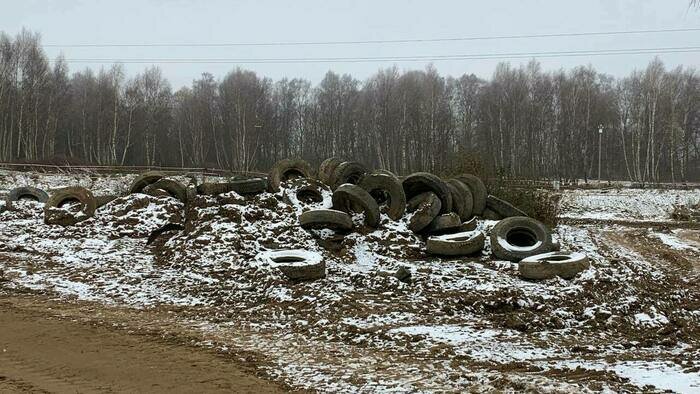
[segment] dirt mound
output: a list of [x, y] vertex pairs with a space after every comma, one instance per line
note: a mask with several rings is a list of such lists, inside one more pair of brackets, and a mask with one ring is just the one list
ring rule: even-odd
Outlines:
[[[644, 366], [663, 361], [652, 369], [685, 377], [700, 367], [700, 293], [698, 272], [691, 263], [700, 255], [689, 243], [680, 241], [697, 236], [674, 230], [645, 230], [616, 226], [557, 226], [554, 235], [564, 250], [586, 252], [592, 267], [570, 280], [526, 281], [518, 275], [517, 264], [491, 258], [488, 237], [482, 254], [468, 258], [438, 258], [426, 255], [424, 239], [408, 230], [408, 215], [396, 222], [382, 214], [378, 229], [364, 226], [363, 214], [354, 215], [355, 232], [343, 235], [326, 230], [302, 230], [297, 217], [306, 209], [330, 208], [330, 192], [322, 190], [320, 198], [292, 201], [293, 185], [282, 182], [280, 192], [245, 196], [231, 192], [215, 196], [194, 196], [186, 207], [176, 199], [136, 194], [115, 199], [97, 210], [94, 217], [67, 228], [43, 224], [41, 204], [19, 201], [17, 210], [0, 213], [0, 266], [3, 271], [2, 289], [45, 292], [98, 302], [142, 308], [168, 308], [174, 319], [200, 333], [203, 343], [215, 343], [274, 356], [267, 372], [298, 387], [334, 392], [341, 389], [426, 391], [439, 390], [467, 391], [478, 381], [481, 386], [516, 391], [537, 382], [542, 391], [629, 390], [634, 376], [630, 361]], [[326, 277], [312, 282], [293, 282], [267, 260], [265, 252], [279, 248], [307, 250], [320, 256], [326, 267]], [[156, 238], [150, 246], [145, 243], [150, 234], [168, 224], [179, 224]], [[496, 222], [479, 220], [477, 229], [487, 234]], [[410, 281], [399, 281], [393, 274], [402, 269], [410, 274]], [[615, 372], [595, 373], [602, 369]]]

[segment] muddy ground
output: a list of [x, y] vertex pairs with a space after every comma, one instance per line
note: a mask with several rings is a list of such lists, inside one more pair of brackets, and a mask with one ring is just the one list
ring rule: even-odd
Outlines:
[[[674, 204], [695, 204], [699, 191], [569, 191], [562, 199], [564, 221], [553, 231], [563, 248], [587, 253], [593, 266], [572, 280], [525, 281], [517, 275], [517, 264], [492, 259], [488, 242], [482, 254], [464, 259], [438, 259], [424, 254], [424, 241], [407, 230], [405, 221], [394, 222], [383, 216], [379, 230], [362, 228], [340, 240], [327, 233], [310, 233], [298, 228], [297, 216], [305, 207], [285, 200], [283, 191], [245, 198], [234, 193], [196, 199], [187, 210], [173, 198], [135, 195], [120, 198], [97, 210], [96, 217], [68, 229], [43, 224], [41, 205], [22, 201], [17, 210], [0, 214], [0, 299], [17, 311], [17, 329], [0, 328], [0, 336], [43, 324], [30, 316], [49, 316], [51, 324], [66, 324], [78, 331], [35, 347], [58, 355], [60, 346], [83, 345], [79, 331], [97, 328], [126, 341], [137, 341], [132, 348], [106, 346], [107, 351], [136, 351], [146, 364], [152, 349], [168, 358], [163, 378], [188, 365], [187, 357], [204, 357], [203, 365], [226, 364], [234, 378], [219, 380], [214, 370], [210, 372], [212, 389], [262, 377], [274, 389], [315, 390], [324, 392], [509, 391], [565, 392], [580, 391], [696, 391], [700, 389], [700, 244], [700, 231], [696, 225], [672, 221], [669, 214]], [[278, 247], [301, 248], [320, 253], [327, 262], [327, 278], [313, 282], [291, 283], [259, 257], [265, 250]], [[131, 178], [7, 174], [0, 188], [30, 180], [48, 189], [68, 184], [81, 184], [100, 191], [122, 191]], [[112, 379], [114, 391], [129, 391], [145, 381], [122, 382], [114, 372], [85, 371], [77, 364], [55, 362], [40, 368], [54, 375]], [[153, 229], [171, 222], [188, 224], [188, 231], [166, 234], [150, 246], [145, 239]], [[403, 283], [388, 275], [403, 266], [412, 273], [411, 283]], [[487, 234], [495, 222], [481, 220], [478, 228]], [[6, 342], [22, 349], [22, 336], [15, 335]], [[171, 355], [157, 346], [161, 340], [176, 353]]]
[[[145, 330], [144, 326], [158, 314], [156, 310], [140, 313], [127, 309], [113, 308], [82, 302], [68, 303], [40, 295], [11, 293], [1, 295], [0, 304], [0, 392], [98, 393], [111, 392], [178, 393], [208, 392], [275, 393], [286, 392], [288, 388], [257, 376], [255, 361], [221, 352], [217, 352], [193, 345], [186, 332], [174, 332], [171, 327], [162, 327]], [[138, 325], [129, 324], [138, 321]]]

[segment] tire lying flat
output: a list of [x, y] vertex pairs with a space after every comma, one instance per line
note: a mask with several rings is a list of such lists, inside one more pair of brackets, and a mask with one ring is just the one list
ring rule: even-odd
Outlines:
[[291, 280], [300, 281], [320, 279], [326, 277], [326, 267], [325, 262], [319, 253], [309, 251], [301, 249], [293, 249], [291, 250], [280, 250], [263, 252], [263, 258], [273, 267], [278, 269]]
[[428, 238], [426, 245], [427, 252], [431, 254], [447, 256], [465, 256], [474, 254], [479, 252], [483, 249], [485, 242], [485, 235], [480, 231], [472, 231], [468, 232], [463, 232], [438, 236], [432, 236]]
[[443, 234], [447, 232], [451, 232], [456, 230], [460, 227], [462, 223], [460, 217], [455, 213], [451, 212], [451, 213], [439, 215], [424, 229], [422, 231], [426, 233], [436, 235]]
[[580, 272], [590, 268], [590, 263], [588, 258], [584, 253], [568, 252], [551, 252], [535, 255], [525, 258], [519, 262], [518, 269], [521, 276], [527, 279], [539, 280], [552, 278], [558, 276], [565, 279], [570, 279], [576, 276]]
[[322, 203], [324, 199], [323, 193], [329, 191], [328, 186], [318, 180], [307, 178], [302, 178], [289, 181], [282, 184], [284, 190], [283, 195], [283, 201], [290, 205], [301, 207], [308, 207], [314, 204]]
[[352, 230], [353, 226], [352, 218], [347, 213], [332, 209], [317, 209], [304, 212], [300, 215], [299, 219], [301, 227], [305, 229], [325, 229], [325, 228], [341, 232], [348, 232]]

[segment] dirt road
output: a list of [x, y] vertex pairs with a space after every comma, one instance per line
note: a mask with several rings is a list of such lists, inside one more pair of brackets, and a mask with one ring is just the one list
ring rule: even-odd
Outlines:
[[105, 392], [146, 392], [150, 393], [205, 392], [273, 393], [284, 392], [284, 388], [256, 376], [245, 367], [228, 358], [200, 348], [179, 345], [148, 335], [131, 334], [127, 331], [102, 325], [95, 325], [81, 320], [58, 318], [52, 310], [42, 312], [28, 303], [26, 297], [0, 297], [0, 392], [100, 393]]

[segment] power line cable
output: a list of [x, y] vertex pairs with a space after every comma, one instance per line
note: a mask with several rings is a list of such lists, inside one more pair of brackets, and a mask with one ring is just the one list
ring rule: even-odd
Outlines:
[[418, 39], [359, 40], [343, 41], [291, 41], [269, 42], [244, 42], [222, 43], [105, 43], [52, 44], [45, 44], [44, 47], [71, 48], [104, 47], [224, 47], [247, 46], [301, 46], [324, 45], [356, 45], [379, 44], [405, 44], [416, 43], [449, 42], [516, 39], [544, 38], [567, 37], [598, 36], [618, 35], [660, 34], [700, 31], [700, 28], [678, 28], [674, 29], [659, 29], [612, 31], [555, 33], [541, 34], [498, 35], [490, 36], [453, 37]]
[[460, 60], [479, 60], [525, 58], [538, 57], [543, 58], [618, 55], [659, 54], [674, 53], [685, 53], [700, 52], [700, 46], [685, 46], [681, 47], [641, 48], [592, 50], [531, 52], [523, 52], [480, 54], [432, 55], [397, 56], [357, 57], [328, 57], [306, 58], [164, 58], [83, 58], [63, 59], [68, 63], [132, 63], [139, 64], [148, 63], [171, 64], [253, 64], [306, 63], [346, 63], [379, 62], [393, 61], [400, 62]]

